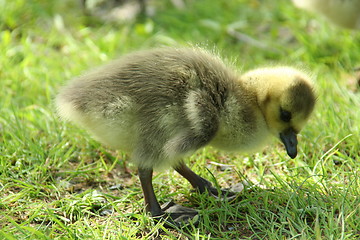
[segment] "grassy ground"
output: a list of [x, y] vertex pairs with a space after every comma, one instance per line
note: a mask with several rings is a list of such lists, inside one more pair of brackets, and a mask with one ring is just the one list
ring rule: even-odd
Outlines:
[[[96, 20], [84, 17], [77, 1], [36, 1], [15, 0], [0, 2], [0, 152], [0, 239], [308, 239], [360, 239], [360, 142], [360, 91], [353, 68], [360, 66], [360, 33], [340, 29], [330, 25], [321, 18], [296, 9], [286, 0], [270, 1], [248, 0], [187, 0], [185, 10], [177, 9], [168, 1], [155, 1], [156, 16], [129, 24], [104, 24]], [[186, 206], [197, 208], [201, 212], [202, 220], [197, 227], [191, 226], [185, 229], [168, 229], [151, 221], [144, 213], [142, 195], [135, 169], [122, 153], [101, 146], [83, 131], [58, 119], [52, 105], [52, 100], [58, 89], [65, 81], [87, 69], [133, 50], [165, 45], [183, 45], [188, 43], [216, 50], [224, 57], [235, 60], [240, 68], [245, 70], [268, 64], [283, 63], [305, 67], [313, 73], [317, 83], [319, 96], [315, 114], [300, 136], [299, 155], [293, 160], [287, 157], [283, 147], [276, 141], [262, 152], [252, 155], [223, 153], [209, 148], [203, 150], [186, 160], [196, 172], [225, 188], [243, 180], [249, 183], [237, 199], [231, 202], [219, 201], [191, 192], [190, 185], [172, 171], [157, 172], [154, 182], [159, 201], [163, 203], [172, 199]], [[210, 162], [232, 165], [224, 170]], [[251, 40], [239, 34], [246, 34]]]

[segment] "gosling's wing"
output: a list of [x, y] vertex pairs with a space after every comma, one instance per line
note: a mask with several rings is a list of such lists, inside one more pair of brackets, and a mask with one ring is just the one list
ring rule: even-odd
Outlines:
[[141, 166], [145, 167], [164, 166], [168, 165], [172, 166], [181, 158], [208, 144], [213, 138], [218, 130], [220, 109], [211, 103], [209, 94], [205, 91], [189, 91], [187, 97], [181, 106], [169, 106], [162, 109], [162, 111], [150, 112], [148, 111], [140, 116], [139, 132], [140, 132], [139, 140], [131, 158]]

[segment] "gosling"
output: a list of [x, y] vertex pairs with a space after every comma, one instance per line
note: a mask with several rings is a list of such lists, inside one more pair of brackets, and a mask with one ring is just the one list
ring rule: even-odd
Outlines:
[[360, 0], [292, 0], [295, 5], [300, 8], [323, 15], [329, 20], [334, 23], [342, 27], [352, 29], [360, 29]]
[[213, 195], [220, 194], [212, 184], [189, 169], [183, 161], [184, 157], [207, 145], [229, 151], [253, 151], [264, 146], [272, 136], [278, 137], [284, 144], [288, 155], [293, 159], [297, 154], [297, 134], [303, 127], [313, 110], [316, 99], [311, 78], [299, 70], [289, 67], [262, 68], [248, 72], [241, 76], [235, 71], [226, 66], [221, 59], [202, 49], [188, 48], [159, 48], [130, 54], [75, 79], [62, 88], [56, 99], [56, 104], [60, 116], [77, 124], [87, 130], [100, 142], [113, 148], [122, 150], [130, 154], [132, 160], [137, 166], [147, 211], [156, 219], [164, 219], [173, 224], [191, 221], [198, 212], [178, 205], [161, 208], [156, 198], [152, 183], [153, 169], [171, 167], [188, 180], [193, 187], [202, 193], [207, 192]]

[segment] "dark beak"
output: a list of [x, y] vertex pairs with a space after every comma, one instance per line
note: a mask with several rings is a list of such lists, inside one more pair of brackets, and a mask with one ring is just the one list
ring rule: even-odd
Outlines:
[[296, 157], [297, 153], [297, 137], [295, 131], [291, 128], [289, 128], [280, 133], [280, 138], [283, 143], [284, 144], [288, 155], [293, 159]]

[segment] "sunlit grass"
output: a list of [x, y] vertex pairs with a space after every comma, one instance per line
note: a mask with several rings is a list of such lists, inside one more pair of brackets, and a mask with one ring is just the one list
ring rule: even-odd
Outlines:
[[[127, 24], [107, 24], [84, 16], [77, 1], [36, 1], [15, 0], [0, 2], [0, 132], [0, 239], [266, 239], [356, 239], [360, 237], [359, 163], [360, 157], [360, 91], [356, 83], [354, 69], [360, 65], [360, 33], [343, 30], [330, 25], [322, 19], [296, 9], [287, 1], [268, 1], [246, 0], [231, 1], [203, 0], [185, 1], [186, 9], [177, 9], [168, 1], [155, 1], [157, 10], [153, 17]], [[215, 50], [243, 70], [276, 63], [302, 66], [312, 72], [317, 84], [318, 102], [313, 116], [299, 138], [299, 156], [294, 160], [287, 157], [282, 146], [276, 141], [262, 152], [254, 154], [227, 154], [207, 147], [187, 159], [193, 170], [219, 186], [228, 187], [239, 182], [245, 182], [245, 189], [236, 200], [230, 202], [217, 200], [192, 192], [190, 184], [173, 171], [156, 172], [154, 183], [159, 201], [163, 203], [173, 199], [183, 205], [198, 209], [202, 217], [201, 224], [183, 229], [167, 229], [151, 220], [144, 211], [142, 195], [135, 168], [122, 153], [106, 148], [90, 138], [87, 133], [72, 125], [59, 120], [55, 113], [52, 101], [58, 89], [65, 81], [89, 68], [106, 62], [127, 52], [163, 45], [197, 45]], [[223, 170], [210, 162], [217, 162], [231, 166]], [[247, 39], [236, 33], [246, 34]]]

